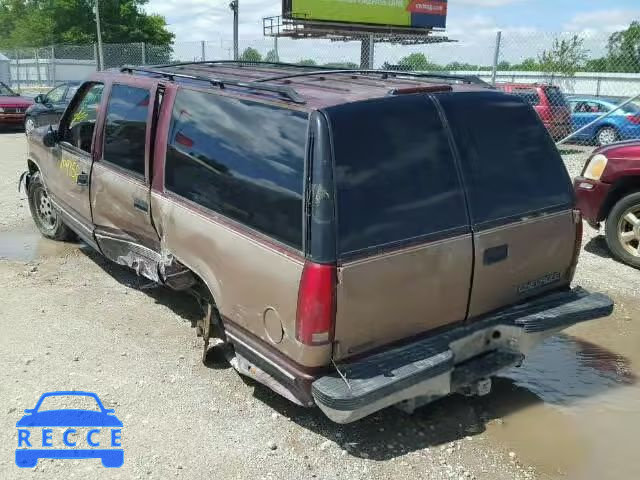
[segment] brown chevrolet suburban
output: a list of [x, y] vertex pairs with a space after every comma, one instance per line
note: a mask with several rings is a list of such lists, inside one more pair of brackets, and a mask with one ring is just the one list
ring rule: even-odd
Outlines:
[[205, 339], [205, 356], [210, 337], [224, 341], [232, 366], [298, 404], [319, 407], [332, 420], [345, 424], [394, 404], [408, 411], [452, 392], [485, 393], [495, 372], [520, 363], [524, 354], [544, 338], [572, 324], [610, 315], [613, 301], [603, 295], [570, 288], [581, 244], [582, 222], [574, 206], [572, 184], [554, 145], [535, 111], [520, 98], [496, 91], [469, 77], [358, 70], [328, 70], [290, 65], [234, 62], [200, 62], [99, 72], [82, 85], [56, 128], [41, 127], [29, 136], [28, 172], [23, 175], [33, 218], [44, 237], [63, 240], [74, 234], [112, 260], [160, 284], [197, 294], [205, 314], [196, 331]]

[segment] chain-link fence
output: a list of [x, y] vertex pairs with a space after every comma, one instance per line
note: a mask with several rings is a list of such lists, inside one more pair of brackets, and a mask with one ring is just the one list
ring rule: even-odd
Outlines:
[[[640, 49], [617, 34], [595, 34], [551, 33], [518, 30], [499, 33], [479, 28], [472, 33], [449, 32], [449, 36], [459, 40], [425, 43], [425, 38], [385, 37], [384, 42], [373, 36], [354, 37], [341, 41], [324, 39], [258, 38], [240, 38], [239, 51], [240, 60], [282, 62], [340, 68], [370, 68], [404, 71], [444, 72], [475, 76], [499, 88], [520, 96], [532, 104], [554, 137], [559, 140], [574, 132], [571, 143], [602, 144], [623, 139], [640, 138], [640, 109], [634, 101], [622, 104], [626, 100], [640, 93]], [[233, 59], [234, 47], [231, 39], [219, 38], [218, 40], [176, 43], [170, 46], [157, 46], [141, 43], [103, 45], [102, 51], [95, 45], [66, 46], [61, 45], [0, 51], [0, 80], [21, 91], [45, 90], [65, 81], [79, 81], [98, 69], [114, 68], [127, 64], [144, 65], [175, 62]]]

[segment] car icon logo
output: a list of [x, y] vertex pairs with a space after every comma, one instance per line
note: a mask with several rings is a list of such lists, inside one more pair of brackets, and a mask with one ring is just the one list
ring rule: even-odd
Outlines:
[[[39, 459], [43, 458], [62, 459], [77, 459], [100, 458], [104, 467], [113, 468], [121, 467], [125, 459], [121, 442], [122, 423], [115, 415], [114, 409], [106, 409], [99, 398], [95, 393], [76, 391], [58, 391], [43, 393], [33, 409], [25, 409], [25, 415], [15, 424], [18, 428], [18, 447], [15, 452], [15, 461], [17, 466], [23, 468], [31, 468], [36, 466]], [[43, 402], [51, 403], [52, 398], [58, 403], [77, 399], [82, 396], [81, 401], [89, 402], [93, 409], [66, 408], [47, 409], [43, 408]]]

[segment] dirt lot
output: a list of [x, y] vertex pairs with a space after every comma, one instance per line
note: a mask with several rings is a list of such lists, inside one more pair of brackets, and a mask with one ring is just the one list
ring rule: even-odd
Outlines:
[[[221, 359], [202, 365], [200, 344], [191, 325], [199, 313], [190, 298], [148, 285], [124, 269], [100, 258], [85, 246], [44, 241], [35, 231], [24, 194], [16, 191], [17, 180], [25, 165], [26, 141], [21, 133], [0, 134], [0, 314], [0, 478], [208, 478], [429, 479], [470, 478], [499, 480], [568, 478], [584, 480], [640, 478], [636, 449], [640, 420], [640, 393], [636, 376], [640, 374], [640, 291], [640, 273], [610, 260], [602, 239], [586, 226], [585, 249], [575, 282], [612, 295], [618, 304], [614, 317], [576, 327], [546, 343], [521, 367], [496, 380], [491, 395], [474, 399], [454, 396], [421, 409], [411, 417], [391, 408], [356, 424], [341, 426], [329, 422], [318, 410], [294, 407], [262, 387], [246, 383]], [[43, 460], [33, 469], [18, 469], [13, 462], [17, 439], [16, 423], [25, 408], [33, 408], [41, 393], [54, 390], [83, 390], [96, 392], [123, 422], [124, 467], [107, 471], [98, 460]], [[585, 157], [581, 150], [566, 150], [567, 167], [575, 175]]]

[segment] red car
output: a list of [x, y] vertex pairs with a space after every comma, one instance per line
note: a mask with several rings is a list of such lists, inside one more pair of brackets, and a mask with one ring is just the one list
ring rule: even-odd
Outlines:
[[573, 130], [570, 107], [561, 90], [556, 86], [549, 84], [533, 83], [535, 84], [515, 83], [502, 83], [495, 86], [507, 93], [519, 96], [532, 105], [542, 120], [545, 126], [552, 136], [556, 141], [564, 138], [571, 134]]
[[33, 104], [32, 100], [22, 97], [11, 90], [8, 86], [1, 82], [0, 83], [0, 127], [7, 125], [23, 125], [25, 118], [25, 113], [28, 107]]
[[623, 262], [640, 269], [640, 141], [629, 141], [614, 144], [597, 149], [587, 162], [581, 175], [575, 178], [574, 183], [578, 206], [587, 222], [595, 228], [599, 228], [600, 222], [605, 221], [605, 233], [608, 246], [613, 256]]

